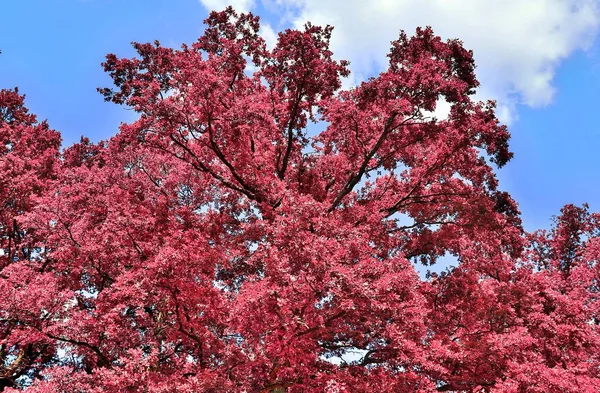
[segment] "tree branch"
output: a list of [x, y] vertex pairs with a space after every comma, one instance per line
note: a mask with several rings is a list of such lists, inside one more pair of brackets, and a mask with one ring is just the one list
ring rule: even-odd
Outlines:
[[[365, 157], [359, 169], [347, 182], [334, 200], [328, 211], [329, 212], [333, 211], [339, 204], [343, 198], [351, 192], [355, 185], [359, 183], [367, 168], [369, 162], [379, 149], [391, 131], [397, 127], [392, 127], [394, 121], [398, 114], [395, 110], [390, 116], [387, 121], [383, 131], [379, 138], [373, 147]], [[405, 124], [403, 123], [399, 125]]]

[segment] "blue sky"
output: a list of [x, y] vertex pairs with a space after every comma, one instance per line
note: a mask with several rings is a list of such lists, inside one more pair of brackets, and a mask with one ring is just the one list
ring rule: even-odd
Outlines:
[[[600, 98], [600, 47], [596, 39], [600, 17], [598, 0], [454, 0], [409, 0], [361, 2], [357, 0], [233, 0], [234, 6], [258, 13], [265, 24], [264, 32], [272, 42], [275, 31], [311, 20], [318, 24], [330, 23], [336, 27], [332, 44], [335, 53], [352, 61], [353, 78], [348, 84], [378, 72], [383, 66], [389, 43], [401, 28], [411, 32], [416, 25], [432, 25], [434, 30], [445, 37], [458, 37], [474, 50], [482, 86], [478, 97], [498, 99], [500, 117], [509, 124], [515, 158], [499, 172], [501, 188], [510, 192], [520, 205], [527, 230], [548, 226], [551, 218], [563, 204], [589, 202], [592, 210], [600, 210], [600, 127], [597, 121]], [[182, 43], [190, 43], [200, 35], [209, 8], [223, 9], [229, 2], [218, 0], [127, 0], [56, 0], [52, 1], [15, 0], [4, 2], [0, 36], [0, 88], [17, 87], [27, 95], [27, 104], [32, 111], [62, 133], [65, 147], [86, 135], [95, 141], [108, 138], [116, 133], [119, 123], [134, 120], [135, 114], [113, 104], [105, 103], [95, 87], [110, 86], [110, 80], [99, 65], [110, 51], [120, 56], [133, 56], [130, 41], [148, 42], [157, 39], [165, 45], [177, 47]]]

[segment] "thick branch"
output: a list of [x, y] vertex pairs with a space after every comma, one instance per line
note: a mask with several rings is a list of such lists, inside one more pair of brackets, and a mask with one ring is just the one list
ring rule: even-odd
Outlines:
[[408, 193], [391, 207], [379, 211], [382, 212], [387, 212], [385, 218], [389, 217], [398, 211], [402, 205], [403, 202], [410, 198], [414, 192], [431, 173], [436, 169], [444, 167], [448, 159], [461, 149], [465, 145], [461, 143], [451, 152], [443, 157], [440, 162], [439, 158], [435, 161], [419, 179]]
[[303, 93], [299, 93], [294, 105], [290, 119], [288, 123], [287, 134], [287, 144], [286, 151], [284, 155], [281, 167], [278, 172], [278, 177], [283, 180], [287, 167], [290, 155], [292, 150], [293, 140], [293, 135], [294, 125], [296, 121], [298, 114], [299, 105], [303, 97]]
[[165, 149], [161, 149], [181, 160], [189, 163], [195, 169], [207, 173], [220, 182], [225, 186], [231, 189], [239, 192], [245, 195], [252, 200], [256, 200], [256, 195], [245, 189], [236, 186], [203, 164], [201, 160], [184, 144], [172, 135], [170, 135], [171, 140], [183, 149], [193, 158], [195, 162], [191, 162], [187, 161], [182, 157], [173, 152], [169, 151]]
[[402, 198], [391, 207], [379, 210], [382, 212], [386, 212], [386, 218], [392, 215], [397, 212], [402, 208], [412, 204], [419, 204], [430, 203], [433, 201], [429, 198], [441, 197], [445, 197], [460, 196], [465, 197], [470, 194], [464, 193], [455, 193], [449, 192], [441, 193], [437, 193], [422, 195], [417, 195], [413, 196], [411, 195], [416, 189], [416, 187], [421, 183], [417, 183], [406, 196]]
[[110, 362], [108, 358], [102, 353], [98, 347], [90, 344], [86, 342], [67, 338], [53, 335], [48, 333], [43, 333], [48, 337], [55, 340], [75, 345], [87, 348], [93, 351], [97, 355], [98, 359], [98, 366], [101, 367], [106, 366], [110, 366]]
[[329, 212], [333, 211], [337, 207], [344, 197], [350, 193], [356, 184], [358, 184], [366, 171], [369, 162], [377, 152], [389, 134], [394, 129], [393, 125], [394, 121], [398, 114], [397, 112], [393, 112], [387, 121], [383, 131], [379, 138], [373, 147], [365, 157], [359, 169], [347, 182], [334, 200], [328, 211]]
[[246, 190], [254, 194], [254, 191], [252, 187], [245, 183], [242, 177], [238, 174], [233, 166], [226, 158], [214, 140], [212, 132], [211, 120], [209, 118], [208, 128], [209, 138], [211, 149], [217, 156], [221, 161], [230, 171], [235, 180]]

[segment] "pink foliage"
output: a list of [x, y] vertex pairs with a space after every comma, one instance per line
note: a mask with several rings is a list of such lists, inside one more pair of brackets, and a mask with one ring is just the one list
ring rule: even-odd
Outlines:
[[[389, 69], [350, 90], [341, 91], [341, 78], [349, 74], [347, 62], [335, 60], [328, 46], [332, 28], [312, 26], [280, 33], [277, 45], [270, 51], [258, 33], [258, 17], [229, 10], [210, 14], [203, 37], [177, 51], [154, 44], [133, 44], [140, 56], [125, 60], [109, 54], [104, 65], [117, 89], [100, 89], [107, 100], [133, 108], [140, 116], [107, 142], [95, 144], [86, 139], [59, 154], [60, 136], [27, 112], [16, 90], [0, 93], [0, 391], [57, 392], [506, 392], [595, 392], [600, 382], [599, 292], [600, 218], [583, 207], [565, 206], [550, 232], [523, 233], [516, 202], [499, 189], [493, 166], [503, 166], [510, 158], [508, 130], [495, 118], [494, 105], [471, 100], [477, 86], [472, 55], [458, 40], [443, 41], [426, 27], [410, 37], [402, 33], [389, 50]], [[461, 261], [457, 268], [421, 281], [414, 264], [429, 265], [448, 253]], [[441, 99], [452, 105], [448, 119], [434, 119], [432, 112]]]

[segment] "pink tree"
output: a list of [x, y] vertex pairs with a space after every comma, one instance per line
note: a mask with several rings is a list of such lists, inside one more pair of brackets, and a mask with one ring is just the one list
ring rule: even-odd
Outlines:
[[[443, 41], [429, 29], [419, 29], [412, 38], [402, 33], [390, 48], [388, 70], [350, 90], [341, 91], [341, 77], [348, 75], [348, 63], [334, 60], [328, 46], [332, 29], [313, 26], [282, 32], [272, 51], [258, 34], [258, 18], [228, 10], [210, 15], [204, 35], [194, 44], [175, 50], [152, 44], [134, 44], [140, 57], [125, 60], [109, 54], [104, 66], [117, 88], [100, 90], [108, 100], [134, 108], [141, 116], [108, 142], [95, 145], [86, 140], [64, 151], [57, 177], [19, 218], [43, 253], [39, 258], [45, 269], [13, 265], [28, 272], [31, 284], [12, 287], [19, 296], [35, 300], [36, 311], [18, 319], [18, 328], [53, 349], [54, 357], [37, 362], [44, 371], [7, 385], [33, 392], [322, 392], [381, 391], [534, 392], [595, 391], [599, 378], [597, 323], [597, 218], [583, 210], [567, 206], [552, 233], [523, 234], [516, 202], [498, 188], [492, 165], [502, 166], [512, 157], [508, 149], [509, 132], [496, 120], [493, 103], [475, 102], [470, 98], [477, 86], [472, 55], [458, 40]], [[458, 268], [424, 282], [419, 279], [414, 263], [431, 264], [447, 253], [460, 259]], [[452, 105], [448, 119], [437, 119], [431, 115], [440, 99]], [[306, 125], [317, 120], [322, 132], [310, 135]], [[3, 341], [5, 347], [18, 352], [17, 341]], [[2, 299], [8, 299], [7, 279], [3, 277]]]
[[14, 386], [20, 378], [35, 378], [43, 367], [54, 355], [55, 343], [37, 332], [35, 328], [43, 326], [47, 311], [60, 306], [58, 299], [52, 299], [54, 275], [47, 271], [49, 261], [43, 246], [43, 237], [21, 221], [24, 215], [32, 211], [37, 203], [36, 198], [48, 191], [57, 175], [58, 150], [60, 143], [60, 135], [49, 128], [46, 122], [38, 123], [35, 116], [29, 113], [23, 102], [24, 97], [16, 90], [0, 90], [0, 391], [7, 387]]

